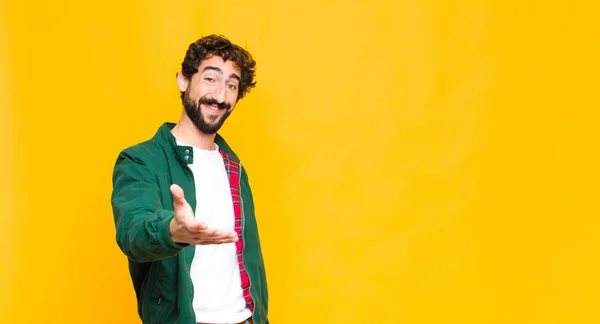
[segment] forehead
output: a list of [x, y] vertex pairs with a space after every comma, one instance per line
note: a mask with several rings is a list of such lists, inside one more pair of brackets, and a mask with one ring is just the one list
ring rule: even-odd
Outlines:
[[[222, 57], [214, 55], [203, 60], [199, 66], [198, 69], [199, 72], [202, 73], [205, 67], [210, 66], [219, 68], [223, 73], [224, 75], [228, 76], [232, 73], [235, 73], [239, 78], [241, 70], [235, 66], [235, 64], [233, 60], [224, 61]], [[213, 70], [206, 70], [209, 71], [215, 71]]]

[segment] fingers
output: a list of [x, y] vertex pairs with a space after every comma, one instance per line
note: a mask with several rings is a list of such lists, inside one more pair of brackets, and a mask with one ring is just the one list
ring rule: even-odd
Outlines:
[[221, 239], [232, 238], [237, 237], [237, 233], [232, 231], [224, 232], [222, 230], [218, 229], [208, 229], [204, 231], [201, 231], [200, 235], [211, 239]]
[[195, 244], [220, 244], [237, 242], [239, 238], [238, 237], [237, 233], [233, 232], [228, 232], [224, 233], [220, 230], [210, 229], [212, 230], [208, 230], [202, 231], [195, 236], [194, 237]]
[[196, 244], [200, 245], [219, 244], [225, 244], [237, 242], [238, 238], [236, 236], [235, 238], [219, 239], [212, 239], [198, 240]]
[[225, 244], [237, 242], [238, 239], [236, 238], [237, 239], [232, 239], [216, 240], [212, 242], [206, 243], [207, 244]]
[[187, 229], [194, 233], [198, 236], [208, 238], [216, 238], [237, 237], [237, 233], [234, 231], [228, 231], [224, 232], [223, 230], [219, 229], [209, 229], [206, 223], [200, 221], [194, 220], [188, 224]]
[[194, 221], [189, 224], [188, 226], [188, 230], [192, 232], [196, 232], [196, 233], [204, 231], [208, 229], [208, 225], [206, 223], [198, 221]]
[[173, 197], [173, 207], [176, 208], [182, 208], [185, 206], [186, 202], [184, 195], [183, 189], [179, 186], [175, 184], [174, 184], [170, 186], [170, 190]]

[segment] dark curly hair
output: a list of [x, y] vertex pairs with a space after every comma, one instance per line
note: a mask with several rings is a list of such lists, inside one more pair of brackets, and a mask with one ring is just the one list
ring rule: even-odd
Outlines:
[[[189, 45], [184, 59], [182, 63], [182, 73], [185, 78], [190, 80], [193, 75], [198, 72], [198, 68], [203, 60], [208, 58], [214, 55], [222, 57], [225, 61], [232, 60], [235, 66], [241, 70], [241, 80], [238, 91], [238, 101], [246, 95], [256, 84], [254, 80], [255, 74], [255, 67], [256, 63], [249, 52], [237, 45], [233, 44], [225, 37], [221, 35], [210, 35], [201, 38]], [[183, 100], [185, 92], [181, 92], [181, 99]]]

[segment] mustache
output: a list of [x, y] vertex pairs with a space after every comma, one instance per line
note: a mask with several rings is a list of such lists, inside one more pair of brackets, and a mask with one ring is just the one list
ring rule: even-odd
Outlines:
[[220, 109], [227, 109], [231, 108], [231, 104], [224, 102], [219, 103], [216, 99], [207, 97], [202, 97], [204, 98], [200, 98], [199, 102], [199, 106], [201, 104], [211, 105], [215, 105]]

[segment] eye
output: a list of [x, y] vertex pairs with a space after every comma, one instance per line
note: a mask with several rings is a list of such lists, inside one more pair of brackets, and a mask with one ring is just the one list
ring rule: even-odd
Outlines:
[[227, 85], [230, 90], [237, 90], [237, 86], [234, 84], [229, 84]]
[[203, 79], [210, 83], [212, 83], [216, 80], [210, 77], [206, 77]]

